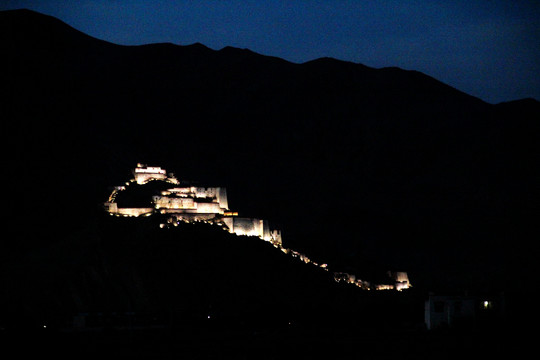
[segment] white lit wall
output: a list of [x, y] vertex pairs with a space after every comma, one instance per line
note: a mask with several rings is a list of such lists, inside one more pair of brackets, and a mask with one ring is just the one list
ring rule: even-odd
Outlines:
[[271, 237], [267, 221], [258, 219], [249, 218], [227, 217], [223, 219], [225, 224], [229, 229], [230, 232], [239, 235], [256, 236], [262, 239], [269, 241], [271, 240]]

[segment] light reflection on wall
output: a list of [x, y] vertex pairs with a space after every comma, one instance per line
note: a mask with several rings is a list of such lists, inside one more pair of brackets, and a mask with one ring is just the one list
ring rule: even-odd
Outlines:
[[272, 238], [268, 225], [268, 222], [265, 220], [249, 218], [230, 217], [226, 217], [222, 220], [228, 228], [230, 232], [239, 235], [255, 236], [260, 238], [266, 241], [270, 241]]
[[159, 167], [149, 167], [145, 165], [139, 163], [133, 171], [133, 173], [135, 180], [138, 184], [144, 184], [151, 180], [163, 180], [167, 178], [166, 170]]

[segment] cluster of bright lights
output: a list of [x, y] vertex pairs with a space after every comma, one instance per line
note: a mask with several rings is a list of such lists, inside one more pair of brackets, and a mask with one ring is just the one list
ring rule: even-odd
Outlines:
[[136, 173], [147, 174], [159, 174], [166, 175], [166, 170], [162, 169], [159, 167], [148, 167], [144, 168], [136, 168], [135, 171]]

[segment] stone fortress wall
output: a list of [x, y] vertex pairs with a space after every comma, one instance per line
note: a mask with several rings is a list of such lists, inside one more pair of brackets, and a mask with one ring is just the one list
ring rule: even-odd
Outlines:
[[144, 165], [139, 163], [133, 171], [135, 181], [139, 184], [144, 184], [151, 180], [157, 179], [158, 180], [166, 180], [167, 176], [166, 170], [159, 167], [148, 167]]
[[[249, 218], [228, 217], [224, 217], [222, 220], [231, 232], [239, 235], [256, 236], [261, 238], [267, 241], [272, 241], [273, 238], [268, 225], [268, 221], [264, 220]], [[281, 244], [281, 237], [279, 237], [279, 241]]]

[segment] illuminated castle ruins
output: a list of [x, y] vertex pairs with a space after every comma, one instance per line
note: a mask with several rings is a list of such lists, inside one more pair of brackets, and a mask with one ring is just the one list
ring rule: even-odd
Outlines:
[[[267, 220], [239, 217], [237, 212], [230, 211], [228, 204], [226, 189], [222, 187], [208, 187], [180, 186], [180, 182], [171, 174], [167, 174], [166, 170], [159, 167], [149, 167], [140, 163], [133, 171], [134, 178], [124, 186], [119, 186], [114, 189], [105, 205], [107, 211], [112, 215], [125, 216], [147, 216], [158, 213], [167, 215], [167, 223], [161, 225], [166, 226], [182, 221], [188, 222], [205, 221], [217, 224], [226, 228], [229, 232], [239, 235], [256, 236], [266, 241], [278, 244], [282, 243], [280, 230], [270, 230]], [[160, 180], [175, 185], [152, 197], [153, 207], [147, 207], [127, 208], [119, 207], [115, 200], [118, 193], [134, 182], [142, 186], [152, 180]]]
[[[286, 254], [299, 259], [305, 263], [319, 267], [325, 271], [329, 271], [328, 264], [320, 264], [310, 259], [305, 255], [284, 247], [283, 248], [281, 230], [270, 229], [267, 220], [252, 218], [238, 217], [238, 213], [229, 209], [226, 189], [222, 187], [209, 187], [183, 186], [172, 174], [168, 174], [165, 169], [138, 164], [133, 171], [133, 178], [122, 186], [115, 187], [105, 205], [106, 211], [112, 215], [129, 217], [148, 216], [159, 214], [165, 217], [165, 223], [160, 224], [160, 227], [165, 228], [177, 225], [181, 222], [204, 222], [217, 225], [231, 233], [238, 235], [254, 236], [269, 242]], [[133, 183], [143, 185], [156, 180], [162, 181], [170, 184], [170, 187], [151, 197], [150, 207], [119, 207], [116, 198], [119, 193], [126, 190]], [[371, 285], [369, 282], [357, 279], [355, 275], [341, 272], [333, 272], [335, 282], [344, 282], [368, 290], [400, 290], [408, 289], [411, 285], [406, 272], [388, 272], [388, 281], [383, 284]]]

